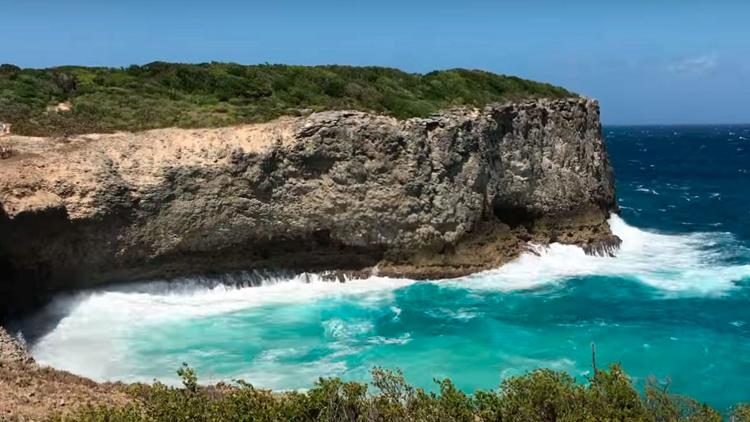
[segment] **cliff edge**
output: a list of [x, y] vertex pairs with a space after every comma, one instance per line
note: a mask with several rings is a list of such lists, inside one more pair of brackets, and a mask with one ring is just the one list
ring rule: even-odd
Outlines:
[[11, 137], [16, 155], [0, 162], [0, 314], [12, 315], [29, 309], [56, 292], [125, 280], [272, 268], [312, 271], [334, 270], [429, 278], [451, 277], [499, 266], [521, 253], [528, 242], [577, 244], [590, 253], [609, 254], [619, 243], [605, 221], [616, 206], [613, 179], [601, 134], [598, 103], [591, 99], [572, 98], [491, 105], [480, 109], [460, 108], [427, 117], [404, 120], [362, 112], [332, 111], [256, 124], [214, 129], [160, 129], [143, 132], [51, 138]]

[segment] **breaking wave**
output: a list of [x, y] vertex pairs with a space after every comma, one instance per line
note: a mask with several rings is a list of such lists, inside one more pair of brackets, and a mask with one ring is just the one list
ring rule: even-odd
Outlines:
[[[53, 328], [33, 337], [32, 354], [42, 363], [100, 380], [151, 381], [155, 375], [164, 380], [164, 373], [152, 373], [156, 367], [174, 367], [175, 355], [191, 360], [214, 362], [207, 379], [226, 379], [226, 374], [247, 376], [273, 388], [299, 387], [296, 370], [315, 376], [341, 373], [348, 369], [342, 357], [358, 355], [365, 348], [412, 344], [409, 328], [389, 336], [377, 332], [370, 312], [403, 325], [401, 308], [394, 306], [394, 294], [412, 285], [431, 285], [497, 294], [526, 290], [585, 276], [615, 276], [649, 285], [667, 296], [721, 296], [735, 288], [738, 282], [750, 276], [750, 266], [726, 263], [721, 253], [734, 241], [729, 233], [708, 233], [673, 235], [648, 232], [629, 225], [620, 217], [614, 215], [610, 221], [613, 232], [622, 238], [622, 246], [616, 257], [587, 256], [580, 248], [556, 244], [526, 254], [499, 269], [451, 280], [428, 282], [372, 276], [365, 280], [351, 280], [345, 283], [330, 282], [315, 274], [289, 275], [250, 273], [220, 278], [194, 278], [173, 282], [155, 282], [108, 288], [59, 297], [38, 318], [27, 321], [21, 328], [26, 334], [43, 325], [43, 319], [54, 320]], [[311, 328], [323, 343], [312, 346], [294, 341], [266, 340], [251, 362], [240, 370], [238, 365], [246, 364], [243, 350], [231, 352], [231, 346], [270, 335], [248, 324], [267, 324], [287, 330], [294, 336], [296, 328], [317, 320]], [[459, 305], [443, 304], [421, 310], [425, 318], [470, 323], [481, 320], [483, 314]], [[353, 305], [367, 313], [347, 319], [338, 317]], [[217, 345], [206, 344], [205, 335], [216, 336]], [[516, 354], [510, 361], [526, 358], [522, 354]], [[325, 357], [313, 358], [322, 350], [326, 350]], [[323, 318], [327, 306], [335, 309]], [[203, 334], [192, 334], [197, 325]], [[143, 356], [149, 356], [150, 364], [143, 363]]]
[[737, 286], [737, 282], [750, 277], [750, 265], [727, 262], [726, 250], [741, 248], [730, 233], [699, 233], [672, 235], [645, 231], [629, 225], [619, 216], [613, 215], [609, 221], [612, 232], [622, 239], [622, 245], [615, 257], [603, 257], [586, 255], [579, 247], [557, 244], [536, 248], [536, 254], [528, 253], [499, 269], [479, 273], [462, 280], [451, 281], [477, 289], [497, 289], [507, 291], [533, 288], [549, 283], [559, 282], [571, 277], [599, 275], [630, 278], [668, 293], [687, 295], [713, 295], [726, 293]]

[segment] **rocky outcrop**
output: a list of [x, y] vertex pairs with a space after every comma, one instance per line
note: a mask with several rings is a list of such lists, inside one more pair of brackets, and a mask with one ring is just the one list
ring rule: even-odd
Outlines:
[[161, 129], [146, 132], [80, 136], [68, 139], [13, 138], [17, 155], [0, 163], [0, 309], [5, 315], [25, 309], [54, 292], [115, 281], [264, 268], [281, 268], [305, 271], [378, 271], [382, 274], [432, 278], [454, 276], [501, 265], [521, 252], [528, 241], [579, 244], [591, 253], [610, 253], [618, 243], [605, 221], [615, 206], [613, 179], [601, 135], [598, 104], [590, 99], [573, 98], [564, 100], [543, 100], [448, 111], [432, 117], [403, 120], [361, 112], [331, 111], [259, 124], [217, 129]]
[[0, 365], [34, 365], [35, 363], [34, 359], [22, 344], [16, 339], [9, 335], [4, 328], [0, 327]]

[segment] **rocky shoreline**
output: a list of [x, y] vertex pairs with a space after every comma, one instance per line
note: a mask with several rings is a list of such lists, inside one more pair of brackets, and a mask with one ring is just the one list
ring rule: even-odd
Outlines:
[[607, 226], [607, 218], [616, 208], [613, 178], [601, 135], [598, 102], [583, 98], [498, 104], [479, 109], [459, 108], [428, 117], [403, 120], [362, 112], [332, 111], [279, 119], [273, 122], [217, 129], [162, 129], [136, 133], [93, 134], [62, 138], [12, 137], [17, 154], [0, 165], [0, 316], [13, 317], [29, 311], [56, 293], [116, 282], [260, 269], [323, 271], [430, 278], [454, 277], [502, 265], [524, 251], [528, 242], [576, 244], [590, 253], [611, 254], [620, 243]]
[[123, 391], [121, 384], [100, 383], [62, 371], [38, 365], [23, 346], [0, 326], [0, 420], [16, 420], [20, 421], [43, 420], [53, 414], [65, 415], [84, 405], [121, 405], [131, 402], [132, 398]]
[[[558, 242], [580, 246], [589, 254], [612, 255], [621, 242], [610, 230], [606, 220], [616, 207], [613, 179], [601, 134], [597, 101], [572, 98], [491, 105], [481, 109], [458, 108], [429, 117], [404, 120], [360, 112], [330, 111], [258, 124], [215, 129], [162, 129], [136, 133], [93, 134], [64, 138], [11, 137], [16, 155], [0, 162], [0, 319], [14, 319], [37, 308], [54, 294], [119, 282], [256, 270], [325, 272], [332, 280], [377, 275], [432, 279], [456, 277], [502, 265], [527, 250], [528, 244]], [[132, 400], [118, 384], [99, 383], [37, 364], [20, 343], [0, 327], [0, 419], [36, 420], [83, 405], [120, 405]]]

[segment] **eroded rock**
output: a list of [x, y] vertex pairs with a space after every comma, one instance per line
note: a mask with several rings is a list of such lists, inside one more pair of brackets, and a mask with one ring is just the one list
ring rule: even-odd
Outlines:
[[366, 273], [376, 266], [381, 274], [428, 278], [451, 277], [501, 265], [521, 252], [528, 241], [578, 244], [591, 253], [610, 254], [618, 243], [605, 221], [616, 206], [613, 179], [601, 135], [598, 105], [594, 100], [573, 98], [496, 105], [479, 109], [457, 109], [427, 118], [403, 120], [361, 112], [331, 111], [259, 124], [217, 129], [163, 129], [144, 132], [77, 136], [62, 143], [52, 139], [14, 137], [19, 155], [0, 164], [0, 314], [18, 313], [56, 292], [116, 281], [265, 268], [280, 268], [309, 271], [334, 270]]

